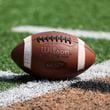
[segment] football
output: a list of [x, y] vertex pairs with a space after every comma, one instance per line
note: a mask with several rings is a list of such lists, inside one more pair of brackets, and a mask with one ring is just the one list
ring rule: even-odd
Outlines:
[[77, 37], [66, 33], [53, 31], [49, 31], [51, 32], [42, 32], [37, 34], [31, 35], [27, 37], [13, 49], [11, 53], [11, 57], [18, 66], [27, 73], [28, 73], [36, 78], [52, 80], [60, 80], [69, 79], [73, 78], [82, 73], [90, 67], [95, 61], [95, 54], [93, 50], [83, 41]]

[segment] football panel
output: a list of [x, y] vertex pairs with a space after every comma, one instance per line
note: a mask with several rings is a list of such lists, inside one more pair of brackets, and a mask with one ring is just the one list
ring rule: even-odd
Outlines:
[[85, 64], [85, 69], [88, 69], [93, 63], [94, 65], [95, 59], [95, 54], [92, 49], [92, 52], [90, 49], [86, 48], [86, 64], [85, 62], [86, 66]]
[[32, 46], [33, 50], [32, 57], [32, 70], [34, 74], [39, 74], [41, 76], [47, 76], [52, 77], [58, 75], [60, 77], [64, 75], [64, 76], [70, 74], [76, 74], [77, 72], [77, 45], [72, 46], [70, 47], [71, 46], [68, 47], [67, 45], [63, 45], [63, 43], [52, 44], [50, 43], [47, 44], [43, 43], [38, 43], [35, 41], [31, 42], [33, 43]]
[[24, 42], [22, 42], [16, 46], [11, 53], [11, 57], [14, 61], [19, 67], [23, 67], [24, 65], [23, 66], [23, 61], [24, 57], [23, 59], [24, 51]]

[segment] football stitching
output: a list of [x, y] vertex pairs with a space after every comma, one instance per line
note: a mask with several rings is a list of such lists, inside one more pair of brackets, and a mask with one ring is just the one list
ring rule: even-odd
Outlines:
[[46, 37], [42, 36], [40, 36], [36, 38], [37, 42], [41, 43], [39, 42], [46, 42], [44, 41], [48, 42], [50, 39], [53, 43], [53, 41], [59, 42], [57, 41], [63, 42], [63, 40], [66, 44], [67, 43], [71, 44], [71, 38], [69, 36], [69, 38], [62, 36], [44, 36]]

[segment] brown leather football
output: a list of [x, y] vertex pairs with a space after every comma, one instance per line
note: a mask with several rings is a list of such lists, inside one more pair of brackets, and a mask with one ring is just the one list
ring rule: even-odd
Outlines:
[[26, 72], [28, 73], [36, 78], [40, 78], [54, 80], [60, 79], [64, 80], [65, 79], [69, 79], [74, 77], [85, 71], [87, 69], [94, 63], [95, 59], [95, 54], [93, 50], [83, 41], [77, 37], [62, 32], [58, 32], [53, 31], [49, 32], [44, 32], [33, 35], [26, 38], [19, 44], [14, 48], [11, 54], [12, 59], [14, 60], [16, 64]]

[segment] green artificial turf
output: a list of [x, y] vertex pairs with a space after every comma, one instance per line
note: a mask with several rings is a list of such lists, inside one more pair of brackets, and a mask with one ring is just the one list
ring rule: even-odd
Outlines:
[[1, 92], [15, 86], [19, 85], [19, 82], [15, 83], [16, 82], [12, 82], [4, 81], [4, 80], [0, 78], [0, 92]]
[[64, 27], [73, 28], [84, 29], [97, 30], [110, 31], [110, 0], [67, 0], [0, 0], [0, 25], [1, 29], [6, 29], [10, 30], [11, 27], [19, 25], [39, 25], [57, 27]]

